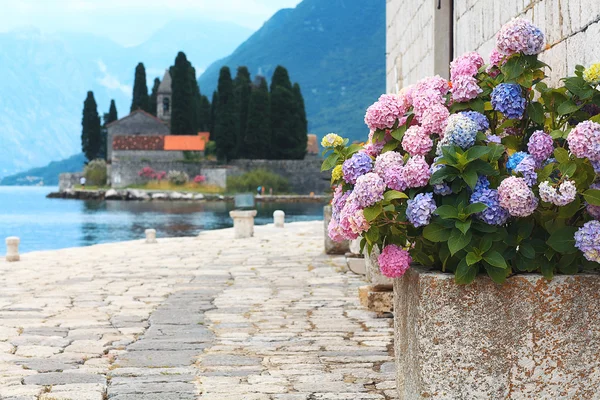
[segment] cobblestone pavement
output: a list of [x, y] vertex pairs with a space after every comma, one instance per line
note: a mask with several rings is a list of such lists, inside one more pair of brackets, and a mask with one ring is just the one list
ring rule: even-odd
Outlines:
[[221, 400], [296, 400], [395, 399], [391, 319], [377, 319], [358, 305], [357, 289], [363, 282], [354, 274], [345, 272], [343, 258], [324, 256], [322, 221], [286, 224], [284, 229], [257, 226], [255, 238], [234, 240], [232, 230], [203, 232], [198, 238], [159, 239], [158, 245], [138, 241], [26, 254], [16, 263], [0, 262], [0, 400], [180, 400], [192, 399]]

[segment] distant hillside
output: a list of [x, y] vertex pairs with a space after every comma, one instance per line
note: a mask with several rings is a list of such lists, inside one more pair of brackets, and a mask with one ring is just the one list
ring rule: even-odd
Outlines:
[[23, 29], [0, 34], [0, 137], [0, 177], [48, 163], [52, 160], [62, 159], [80, 151], [81, 117], [83, 102], [88, 90], [93, 90], [98, 104], [100, 115], [108, 111], [110, 99], [115, 99], [120, 117], [129, 113], [135, 65], [140, 61], [145, 63], [149, 88], [155, 76], [162, 77], [164, 70], [172, 64], [178, 51], [184, 51], [199, 73], [213, 61], [230, 53], [251, 34], [252, 30], [230, 23], [199, 20], [177, 20], [157, 29], [156, 33], [145, 42], [137, 46], [126, 48], [105, 38], [83, 33], [66, 33], [46, 34], [34, 29]]
[[260, 71], [269, 78], [278, 63], [288, 68], [292, 80], [299, 82], [306, 102], [310, 131], [320, 137], [329, 132], [336, 132], [357, 140], [364, 140], [368, 132], [363, 120], [365, 109], [385, 91], [385, 0], [305, 0], [294, 9], [284, 9], [275, 14], [269, 21], [229, 56], [212, 64], [198, 80], [203, 93], [213, 92], [217, 84], [219, 69], [226, 64], [233, 70], [240, 65], [247, 65], [254, 76]]
[[30, 170], [6, 177], [0, 181], [0, 185], [6, 185], [10, 186], [21, 185], [25, 186], [34, 185], [57, 186], [60, 173], [75, 172], [79, 172], [83, 170], [84, 163], [86, 160], [84, 154], [80, 153], [72, 156], [64, 160], [58, 161], [54, 161], [44, 167], [34, 168]]

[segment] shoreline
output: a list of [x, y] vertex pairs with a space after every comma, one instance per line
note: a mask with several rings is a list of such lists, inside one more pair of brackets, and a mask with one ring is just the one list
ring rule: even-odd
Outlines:
[[[137, 189], [107, 189], [92, 190], [66, 189], [68, 190], [49, 193], [46, 197], [52, 199], [96, 200], [143, 201], [188, 201], [205, 202], [209, 201], [222, 202], [234, 202], [234, 195], [207, 194], [157, 190]], [[326, 203], [330, 200], [331, 196], [327, 195], [254, 195], [255, 202], [273, 202], [290, 203], [303, 202]]]

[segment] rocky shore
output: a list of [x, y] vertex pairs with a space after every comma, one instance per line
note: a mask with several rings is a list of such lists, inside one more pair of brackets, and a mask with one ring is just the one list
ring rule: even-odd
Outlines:
[[[234, 195], [205, 194], [170, 191], [147, 190], [137, 189], [79, 190], [73, 189], [68, 189], [63, 191], [48, 193], [47, 198], [75, 199], [80, 200], [110, 200], [133, 201], [234, 201]], [[330, 197], [325, 195], [255, 195], [255, 201], [260, 202], [309, 202], [324, 203], [328, 201]]]

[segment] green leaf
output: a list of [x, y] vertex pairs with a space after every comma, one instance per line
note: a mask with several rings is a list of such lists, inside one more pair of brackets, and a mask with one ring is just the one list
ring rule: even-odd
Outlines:
[[571, 100], [567, 100], [559, 105], [557, 111], [560, 116], [565, 115], [573, 113], [579, 110], [581, 107], [576, 104]]
[[369, 244], [374, 244], [379, 240], [380, 236], [379, 228], [375, 226], [372, 226], [365, 234], [364, 236]]
[[470, 266], [474, 264], [475, 264], [481, 260], [481, 256], [478, 255], [473, 252], [469, 252], [466, 257], [467, 264]]
[[596, 189], [587, 189], [583, 194], [585, 199], [589, 204], [597, 206], [600, 206], [600, 190]]
[[350, 158], [349, 157], [362, 149], [364, 147], [358, 144], [351, 144], [346, 150], [346, 157]]
[[492, 143], [491, 143], [487, 145], [490, 149], [490, 153], [488, 155], [488, 159], [491, 161], [496, 161], [501, 158], [504, 153], [505, 149], [505, 147], [501, 145]]
[[573, 177], [577, 169], [577, 164], [574, 162], [567, 162], [569, 163], [559, 165], [559, 169], [562, 174], [569, 177]]
[[537, 102], [533, 102], [528, 105], [527, 110], [528, 116], [535, 122], [540, 125], [543, 125], [545, 121], [545, 116], [543, 106], [541, 103]]
[[339, 158], [339, 154], [337, 153], [332, 153], [324, 160], [321, 167], [321, 171], [326, 171], [331, 169], [335, 167]]
[[405, 133], [406, 132], [408, 123], [405, 124], [392, 131], [391, 134], [392, 137], [400, 142], [401, 142]]
[[508, 267], [505, 260], [504, 259], [501, 254], [494, 250], [489, 251], [483, 255], [483, 260], [495, 267], [504, 269]]
[[471, 189], [474, 189], [477, 183], [478, 177], [478, 175], [476, 171], [471, 169], [466, 169], [462, 174], [463, 179]]
[[423, 237], [428, 240], [432, 242], [442, 242], [447, 241], [450, 236], [451, 230], [440, 225], [435, 223], [431, 223], [423, 228]]
[[408, 197], [405, 193], [394, 190], [390, 190], [384, 193], [384, 201], [388, 201], [388, 202], [395, 199], [407, 199]]
[[550, 132], [550, 136], [554, 139], [556, 139], [563, 138], [564, 134], [564, 132], [560, 130], [554, 130]]
[[438, 184], [443, 183], [444, 179], [457, 176], [457, 172], [455, 168], [446, 166], [440, 169], [433, 174], [430, 178], [430, 184], [435, 185], [433, 184]]
[[568, 254], [575, 253], [577, 250], [574, 245], [575, 242], [574, 235], [577, 229], [576, 227], [568, 226], [564, 226], [554, 231], [546, 242], [552, 248], [559, 253], [564, 254]]
[[585, 100], [593, 96], [595, 92], [585, 80], [581, 77], [572, 77], [564, 79], [565, 87], [572, 93], [576, 95], [580, 98]]
[[370, 222], [376, 219], [382, 212], [382, 205], [378, 203], [378, 204], [372, 206], [364, 209], [363, 211], [365, 219]]
[[521, 57], [517, 56], [516, 57], [512, 57], [500, 68], [504, 77], [505, 81], [513, 81], [517, 79], [525, 70], [525, 66], [523, 61]]
[[471, 220], [469, 219], [465, 220], [467, 221], [463, 221], [457, 220], [455, 223], [455, 227], [460, 230], [463, 234], [466, 234], [469, 229], [471, 225]]
[[456, 208], [452, 206], [448, 205], [442, 205], [436, 209], [435, 214], [439, 215], [442, 219], [453, 219], [458, 218], [458, 212]]
[[567, 150], [563, 148], [556, 148], [554, 152], [554, 156], [559, 163], [566, 163], [570, 160], [569, 155]]
[[476, 202], [478, 203], [473, 203], [466, 207], [464, 211], [465, 215], [470, 215], [484, 211], [488, 206], [483, 203], [482, 203]]
[[554, 264], [549, 262], [543, 262], [541, 266], [541, 272], [544, 277], [549, 280], [553, 279], [554, 273]]
[[484, 146], [472, 146], [465, 154], [467, 160], [471, 161], [480, 158], [485, 155], [489, 153], [492, 149], [490, 147]]
[[486, 235], [482, 237], [481, 238], [479, 246], [479, 251], [483, 253], [487, 252], [491, 247], [493, 242], [492, 241], [492, 237], [491, 239], [490, 235]]
[[387, 151], [392, 151], [396, 149], [399, 143], [397, 140], [390, 140], [389, 142], [385, 144], [382, 150], [382, 153], [389, 152]]
[[469, 266], [466, 259], [462, 259], [459, 263], [455, 272], [455, 282], [458, 284], [468, 284], [472, 282], [475, 278], [477, 274], [478, 270], [477, 266], [473, 265]]
[[535, 250], [531, 244], [527, 243], [521, 243], [519, 246], [519, 252], [525, 257], [529, 259], [534, 259], [535, 257]]
[[579, 258], [579, 254], [573, 253], [574, 254], [563, 255], [558, 262], [557, 266], [560, 272], [566, 274], [574, 274], [578, 272], [578, 268], [577, 263], [574, 263], [575, 260]]
[[579, 197], [576, 197], [575, 200], [565, 206], [559, 208], [559, 214], [558, 212], [559, 217], [564, 218], [570, 218], [574, 216], [579, 210], [581, 203]]
[[470, 230], [466, 234], [462, 234], [458, 229], [454, 229], [451, 234], [448, 240], [448, 246], [452, 256], [467, 246], [471, 242], [472, 234]]
[[499, 284], [503, 284], [505, 282], [507, 275], [511, 272], [507, 269], [503, 269], [488, 265], [485, 265], [486, 272], [487, 272], [490, 277], [495, 283]]

